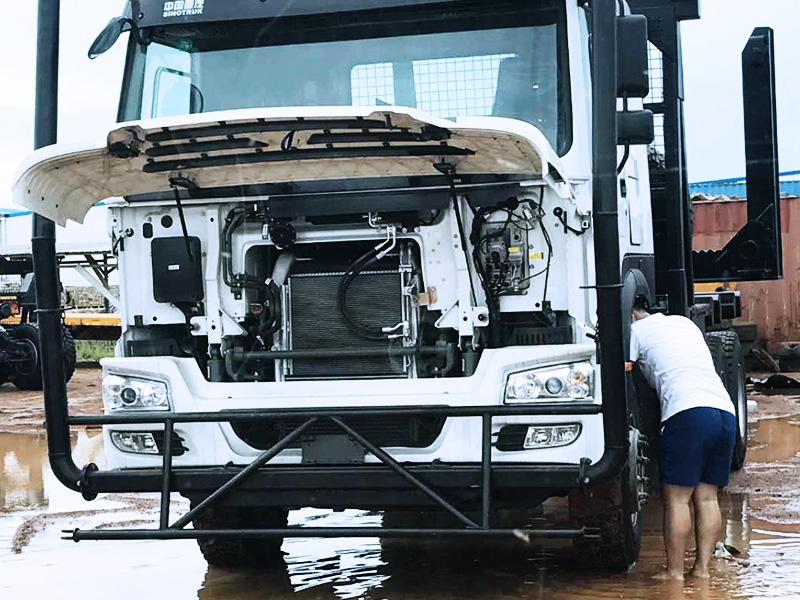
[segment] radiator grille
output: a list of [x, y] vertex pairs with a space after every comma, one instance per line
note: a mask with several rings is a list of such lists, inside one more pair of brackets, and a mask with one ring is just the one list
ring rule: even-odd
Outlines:
[[[344, 421], [371, 442], [381, 447], [402, 447], [425, 448], [433, 444], [442, 431], [446, 419], [442, 417], [414, 417], [393, 416], [389, 417], [349, 417]], [[302, 417], [282, 420], [239, 421], [231, 423], [234, 432], [246, 443], [255, 449], [264, 450], [272, 447], [304, 422]], [[337, 425], [329, 421], [320, 421], [307, 430], [305, 438], [322, 435], [341, 435], [345, 432]], [[302, 438], [291, 443], [290, 448], [301, 448]]]
[[[351, 331], [342, 317], [337, 304], [337, 294], [342, 275], [337, 273], [292, 276], [289, 281], [290, 329], [290, 343], [293, 350], [352, 348], [374, 349], [374, 356], [358, 358], [295, 359], [291, 361], [290, 377], [298, 378], [371, 377], [402, 375], [405, 371], [402, 358], [388, 356], [389, 342], [364, 339]], [[401, 274], [396, 272], [363, 273], [354, 279], [348, 291], [348, 310], [356, 321], [370, 327], [393, 327], [402, 321], [402, 305]]]

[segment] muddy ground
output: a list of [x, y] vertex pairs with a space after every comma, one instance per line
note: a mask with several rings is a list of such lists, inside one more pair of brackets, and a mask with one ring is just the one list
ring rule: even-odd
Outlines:
[[[56, 482], [47, 463], [41, 394], [18, 391], [8, 385], [0, 387], [0, 596], [3, 600], [70, 599], [198, 598], [202, 600], [268, 598], [358, 598], [402, 600], [468, 598], [495, 599], [638, 598], [656, 599], [800, 598], [800, 389], [777, 394], [749, 393], [759, 407], [750, 416], [748, 463], [721, 495], [724, 518], [724, 542], [742, 551], [737, 560], [715, 559], [714, 578], [709, 584], [688, 581], [684, 586], [655, 583], [650, 577], [662, 568], [664, 557], [660, 533], [660, 505], [655, 498], [645, 511], [646, 532], [639, 564], [627, 575], [588, 574], [573, 562], [565, 544], [542, 546], [499, 546], [489, 542], [381, 542], [376, 538], [332, 540], [314, 539], [286, 540], [284, 562], [251, 570], [208, 569], [193, 541], [147, 542], [69, 542], [61, 540], [61, 530], [101, 527], [157, 527], [159, 499], [154, 495], [106, 495], [89, 504]], [[67, 388], [72, 414], [94, 414], [102, 411], [100, 369], [79, 369]], [[290, 514], [290, 523], [307, 526], [378, 526], [381, 516], [355, 511], [340, 513], [304, 509]], [[99, 430], [77, 431], [74, 440], [76, 463], [102, 462], [102, 437]], [[173, 494], [171, 519], [188, 510], [187, 502]], [[561, 511], [556, 501], [547, 510]]]
[[[44, 433], [44, 413], [42, 392], [17, 390], [11, 382], [0, 385], [0, 434], [8, 433], [17, 434], [31, 434], [36, 435]], [[68, 385], [68, 402], [71, 415], [102, 414], [102, 371], [98, 366], [88, 368], [77, 368]]]

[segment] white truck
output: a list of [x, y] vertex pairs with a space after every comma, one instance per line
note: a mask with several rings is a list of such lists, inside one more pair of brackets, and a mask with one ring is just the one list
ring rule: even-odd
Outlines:
[[[45, 365], [45, 393], [51, 461], [60, 481], [89, 498], [108, 491], [163, 492], [159, 530], [75, 530], [69, 539], [197, 539], [210, 564], [273, 561], [286, 536], [528, 535], [569, 538], [594, 564], [626, 569], [636, 561], [641, 537], [640, 510], [656, 481], [646, 436], [658, 414], [624, 369], [631, 300], [638, 292], [650, 295], [666, 311], [694, 316], [703, 326], [722, 328], [737, 314], [735, 293], [693, 298], [692, 254], [685, 180], [679, 61], [675, 60], [680, 20], [699, 17], [697, 1], [519, 0], [166, 1], [133, 0], [96, 40], [89, 55], [100, 55], [126, 30], [130, 32], [118, 124], [96, 143], [41, 148], [18, 169], [14, 199], [43, 217], [33, 241], [37, 278], [53, 278], [48, 222], [78, 221], [100, 199], [109, 206], [108, 231], [118, 256], [122, 330], [115, 358], [103, 360], [104, 416], [70, 418], [56, 360]], [[769, 246], [772, 217], [762, 219], [762, 253], [702, 255], [706, 277], [753, 278], [759, 260], [761, 278], [780, 277], [779, 245]], [[304, 506], [386, 510], [384, 529], [286, 528], [287, 510]], [[744, 460], [746, 410], [735, 336], [724, 331], [711, 336], [740, 418], [737, 460]], [[108, 470], [74, 465], [69, 450], [69, 426], [103, 423]], [[568, 528], [499, 519], [538, 506], [551, 496], [569, 496], [572, 523]], [[648, 21], [652, 54], [664, 57], [660, 98], [648, 86]], [[392, 513], [415, 510], [434, 519], [408, 528], [392, 526]], [[168, 501], [172, 491], [191, 499], [192, 512], [171, 522]], [[771, 33], [764, 29], [754, 43], [771, 58]], [[42, 348], [45, 357], [59, 355], [58, 339]], [[40, 309], [47, 318], [48, 285], [42, 285]], [[652, 144], [654, 111], [664, 137]]]

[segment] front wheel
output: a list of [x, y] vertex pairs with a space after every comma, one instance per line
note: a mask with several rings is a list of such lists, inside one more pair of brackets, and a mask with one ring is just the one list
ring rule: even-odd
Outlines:
[[[201, 552], [210, 566], [231, 567], [255, 566], [266, 567], [284, 559], [281, 550], [283, 539], [274, 537], [257, 538], [210, 538], [197, 540]], [[278, 508], [226, 506], [214, 506], [203, 511], [193, 521], [194, 528], [199, 530], [208, 529], [218, 530], [245, 529], [274, 529], [287, 527], [288, 521], [288, 511]]]
[[630, 428], [630, 449], [628, 461], [620, 474], [608, 482], [573, 490], [569, 496], [570, 519], [576, 525], [599, 530], [601, 540], [579, 539], [573, 542], [573, 552], [577, 563], [584, 568], [627, 571], [636, 563], [640, 552], [643, 533], [642, 508], [646, 493], [644, 442], [637, 428]]

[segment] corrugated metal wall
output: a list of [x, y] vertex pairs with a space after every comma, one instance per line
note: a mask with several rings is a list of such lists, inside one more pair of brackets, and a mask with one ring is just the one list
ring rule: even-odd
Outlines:
[[[771, 282], [743, 282], [731, 287], [742, 291], [744, 316], [742, 320], [756, 322], [759, 329], [759, 336], [767, 345], [768, 351], [774, 351], [777, 343], [789, 341], [800, 341], [800, 244], [798, 240], [800, 232], [800, 198], [794, 197], [781, 200], [784, 264], [784, 280]], [[712, 249], [721, 249], [743, 225], [747, 219], [746, 203], [740, 199], [694, 202], [695, 216], [693, 245], [695, 250]]]

